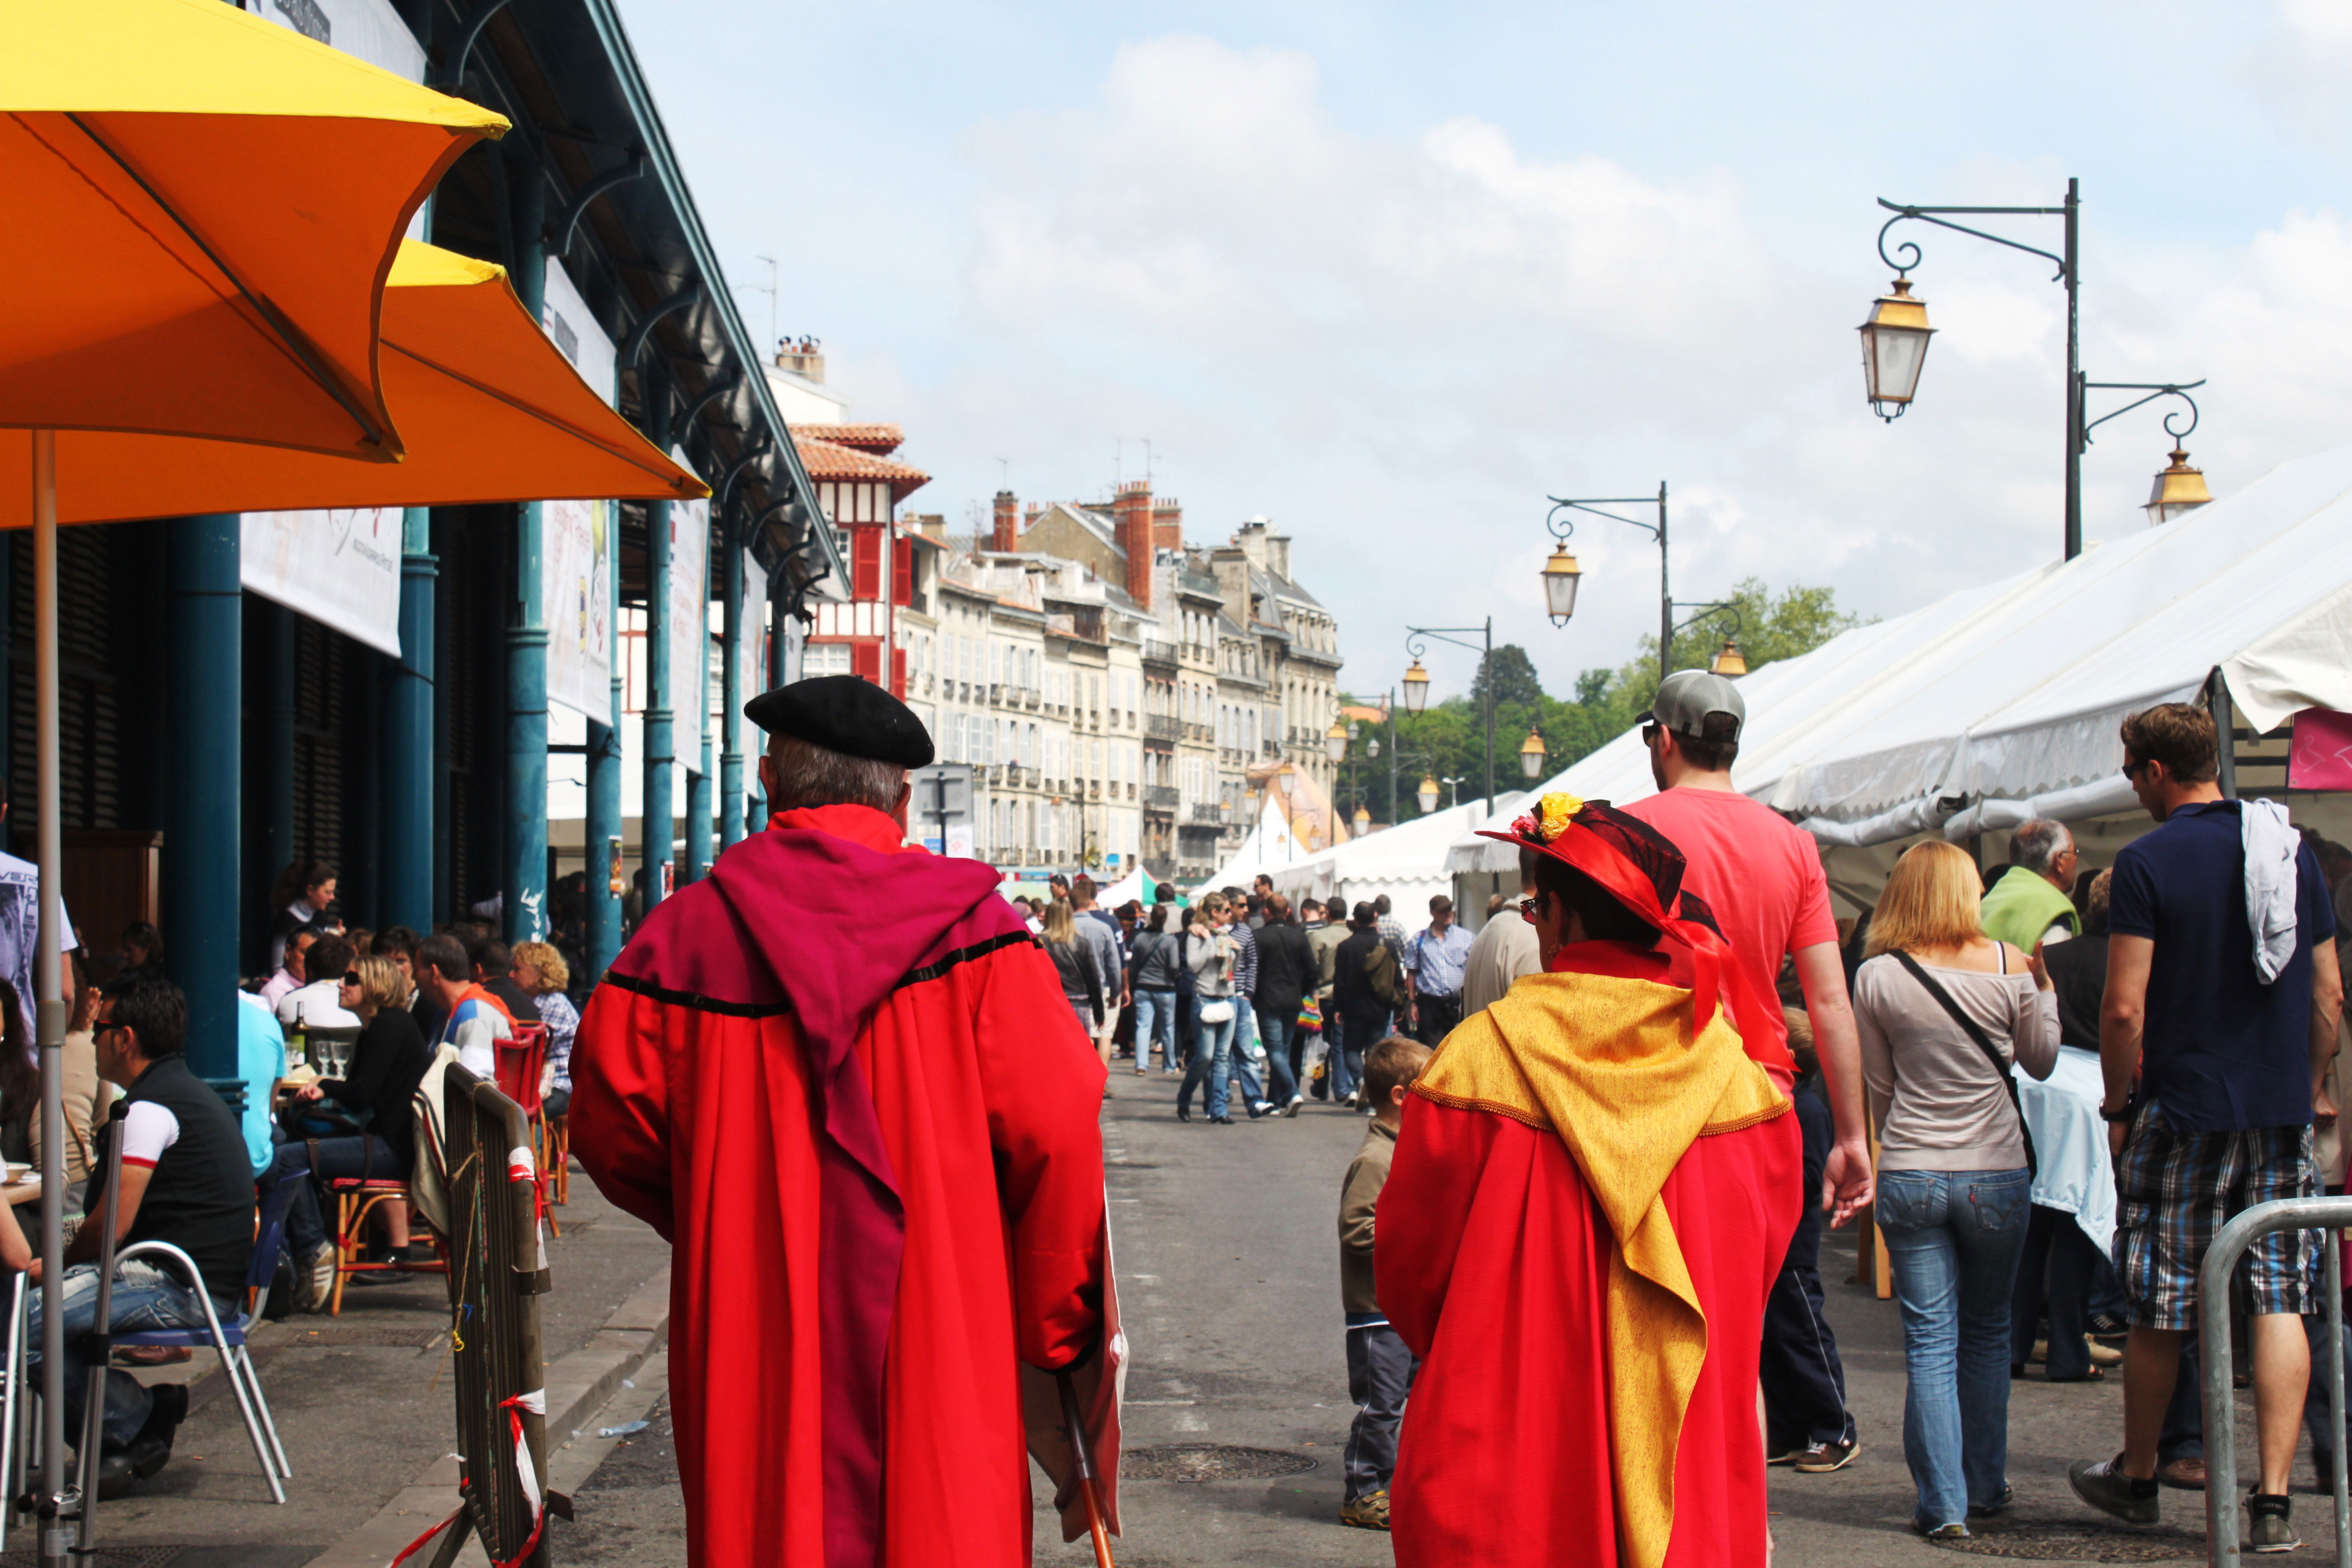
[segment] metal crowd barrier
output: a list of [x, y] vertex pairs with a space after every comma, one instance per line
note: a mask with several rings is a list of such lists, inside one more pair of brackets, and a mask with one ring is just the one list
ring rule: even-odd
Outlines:
[[[2273, 1231], [2318, 1229], [2326, 1232], [2322, 1249], [2328, 1336], [2328, 1382], [2334, 1436], [2332, 1480], [2336, 1555], [2339, 1568], [2352, 1568], [2352, 1503], [2347, 1503], [2347, 1458], [2344, 1440], [2346, 1404], [2342, 1252], [2335, 1232], [2352, 1226], [2352, 1196], [2275, 1200], [2252, 1206], [2227, 1221], [2208, 1248], [2200, 1271], [2200, 1325], [2203, 1422], [2208, 1479], [2205, 1494], [2210, 1562], [2215, 1568], [2239, 1568], [2241, 1556], [2233, 1370], [2231, 1333], [2231, 1277], [2240, 1258], [2255, 1239]], [[2294, 1415], [2299, 1428], [2302, 1411]]]

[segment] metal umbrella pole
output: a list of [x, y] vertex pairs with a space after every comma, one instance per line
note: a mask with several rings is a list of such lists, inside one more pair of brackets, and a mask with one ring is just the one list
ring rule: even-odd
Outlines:
[[73, 1534], [66, 1516], [63, 1289], [63, 1119], [61, 1055], [68, 1014], [62, 996], [58, 625], [55, 432], [49, 430], [33, 431], [35, 654], [38, 909], [36, 967], [36, 1039], [40, 1069], [42, 1268], [41, 1290], [41, 1476], [36, 1504], [40, 1568], [68, 1568]]
[[128, 1101], [118, 1098], [112, 1104], [99, 1255], [99, 1282], [92, 1331], [83, 1338], [88, 1366], [84, 1416], [78, 1447], [79, 1549], [85, 1553], [96, 1545], [97, 1518], [96, 1504], [111, 1351], [110, 1310], [119, 1215], [123, 1124], [128, 1112]]

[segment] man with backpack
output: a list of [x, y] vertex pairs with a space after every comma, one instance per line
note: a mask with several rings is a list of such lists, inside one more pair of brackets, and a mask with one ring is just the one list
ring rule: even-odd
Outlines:
[[[1371, 902], [1358, 902], [1352, 910], [1351, 934], [1339, 944], [1334, 954], [1333, 1013], [1340, 1021], [1344, 1076], [1350, 1083], [1360, 1082], [1362, 1054], [1389, 1035], [1391, 1018], [1402, 1014], [1409, 1000], [1393, 950], [1382, 940], [1376, 910]], [[1360, 1096], [1350, 1094], [1349, 1102], [1355, 1105]]]

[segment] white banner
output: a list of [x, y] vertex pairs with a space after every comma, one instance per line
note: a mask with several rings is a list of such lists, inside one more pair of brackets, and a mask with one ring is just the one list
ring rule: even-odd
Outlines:
[[[740, 689], [744, 702], [767, 690], [766, 627], [767, 573], [748, 550], [743, 554], [743, 575], [742, 627], [738, 641]], [[761, 750], [754, 742], [747, 741], [747, 744]]]
[[[707, 635], [709, 506], [708, 500], [670, 502], [671, 552], [667, 633], [669, 645], [674, 755], [688, 772], [699, 772], [701, 738], [709, 700], [708, 689], [710, 665]], [[673, 449], [673, 456], [681, 467], [692, 468], [683, 451]]]
[[605, 500], [546, 501], [541, 507], [542, 605], [549, 634], [547, 677], [549, 700], [602, 725], [613, 722], [611, 531], [614, 505]]
[[542, 316], [544, 328], [556, 345], [592, 388], [610, 405], [615, 400], [615, 348], [611, 339], [604, 332], [562, 263], [551, 259], [544, 272]]
[[398, 633], [403, 545], [403, 509], [391, 507], [242, 514], [240, 576], [242, 586], [393, 657], [401, 654]]

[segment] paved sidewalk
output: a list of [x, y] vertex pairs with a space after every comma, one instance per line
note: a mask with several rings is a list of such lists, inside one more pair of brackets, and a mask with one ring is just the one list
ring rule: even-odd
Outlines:
[[[265, 1327], [253, 1339], [262, 1383], [294, 1471], [284, 1507], [273, 1506], [236, 1406], [205, 1350], [190, 1363], [147, 1375], [194, 1383], [194, 1409], [178, 1435], [172, 1464], [129, 1498], [100, 1506], [100, 1543], [107, 1548], [156, 1548], [138, 1559], [142, 1568], [291, 1567], [316, 1560], [361, 1527], [452, 1447], [454, 1421], [446, 1342], [447, 1301], [441, 1277], [423, 1274], [403, 1282], [349, 1288], [341, 1318], [303, 1315]], [[541, 1302], [545, 1352], [552, 1364], [591, 1347], [622, 1307], [667, 1269], [669, 1249], [651, 1229], [605, 1203], [592, 1183], [575, 1173], [567, 1207], [556, 1210], [564, 1236], [549, 1243], [553, 1289]], [[17, 1531], [5, 1542], [11, 1554], [33, 1545], [29, 1531]], [[388, 1551], [369, 1560], [368, 1568], [381, 1568]]]

